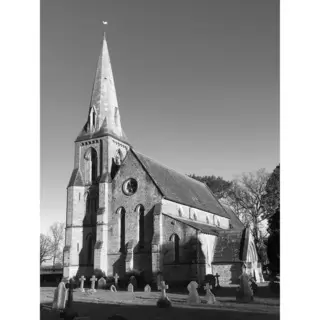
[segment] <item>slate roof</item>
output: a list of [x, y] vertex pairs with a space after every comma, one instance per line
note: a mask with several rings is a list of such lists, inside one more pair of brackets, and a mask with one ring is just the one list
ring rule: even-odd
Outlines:
[[173, 219], [183, 223], [191, 227], [196, 229], [205, 234], [215, 235], [217, 236], [219, 235], [219, 231], [223, 229], [213, 226], [203, 223], [189, 220], [185, 219], [170, 215], [171, 214], [162, 213], [165, 215]]
[[84, 186], [84, 182], [81, 173], [78, 168], [77, 168], [73, 170], [72, 174], [67, 187], [74, 186]]
[[177, 172], [171, 169], [166, 167], [142, 154], [132, 150], [133, 153], [138, 159], [166, 199], [198, 209], [216, 214], [223, 217], [229, 218], [229, 215], [215, 197], [209, 188], [203, 183], [191, 178], [186, 175]]
[[222, 205], [227, 212], [230, 218], [230, 224], [232, 225], [232, 229], [239, 230], [243, 230], [244, 226], [242, 222], [239, 219], [232, 209], [231, 209], [226, 205], [222, 203]]

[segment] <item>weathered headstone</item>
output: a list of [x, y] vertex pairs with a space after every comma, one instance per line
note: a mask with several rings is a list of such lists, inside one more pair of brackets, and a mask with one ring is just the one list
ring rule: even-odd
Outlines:
[[58, 296], [58, 287], [57, 287], [54, 292], [54, 297], [52, 305], [52, 309], [55, 310], [59, 309], [57, 308]]
[[189, 297], [188, 295], [187, 302], [189, 304], [197, 304], [201, 303], [201, 301], [199, 295], [197, 291], [198, 285], [196, 281], [191, 281], [188, 286], [187, 288], [189, 292]]
[[95, 287], [95, 283], [97, 280], [97, 278], [93, 275], [91, 279], [90, 278], [91, 284], [91, 290], [94, 292], [96, 292]]
[[128, 289], [128, 292], [134, 292], [134, 287], [130, 282], [127, 289]]
[[161, 290], [161, 283], [163, 280], [162, 274], [160, 273], [158, 273], [157, 276], [157, 287], [160, 292]]
[[60, 282], [57, 289], [57, 293], [55, 293], [56, 299], [55, 297], [53, 305], [52, 307], [57, 310], [61, 310], [65, 309], [67, 298], [68, 290], [67, 290], [64, 282]]
[[135, 277], [136, 276], [131, 276], [129, 280], [129, 281], [133, 286], [135, 291], [137, 288], [137, 281]]
[[250, 278], [248, 274], [246, 273], [246, 269], [247, 268], [243, 267], [243, 271], [241, 276], [239, 277], [240, 283], [240, 285], [237, 291], [236, 295], [236, 299], [237, 301], [246, 303], [251, 301], [253, 298], [253, 293], [250, 284]]
[[214, 304], [216, 301], [216, 299], [214, 295], [211, 291], [212, 287], [209, 283], [205, 283], [207, 284], [204, 287], [204, 288], [206, 291], [205, 300], [206, 298], [207, 304]]
[[111, 285], [110, 290], [112, 292], [117, 292], [116, 286], [115, 285]]
[[118, 284], [118, 281], [119, 277], [117, 273], [116, 273], [114, 277], [115, 281], [115, 285], [117, 288]]
[[98, 289], [105, 289], [106, 287], [106, 281], [103, 277], [99, 279], [98, 282]]
[[147, 284], [144, 289], [144, 292], [151, 292], [151, 288], [149, 284]]
[[157, 306], [160, 308], [166, 308], [171, 307], [171, 302], [167, 296], [166, 291], [167, 288], [168, 290], [168, 285], [165, 284], [165, 281], [161, 281], [160, 286], [159, 286], [161, 291], [161, 295], [158, 301], [157, 302]]
[[79, 277], [80, 283], [80, 288], [81, 292], [85, 292], [84, 287], [84, 281], [87, 279], [82, 275], [80, 279]]

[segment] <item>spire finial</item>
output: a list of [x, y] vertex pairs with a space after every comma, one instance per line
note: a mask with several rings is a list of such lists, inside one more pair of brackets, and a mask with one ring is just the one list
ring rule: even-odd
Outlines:
[[[106, 30], [105, 32], [106, 28], [104, 28], [103, 37], [105, 40], [106, 38]], [[107, 26], [106, 25], [109, 23], [106, 21], [102, 21], [103, 25]]]

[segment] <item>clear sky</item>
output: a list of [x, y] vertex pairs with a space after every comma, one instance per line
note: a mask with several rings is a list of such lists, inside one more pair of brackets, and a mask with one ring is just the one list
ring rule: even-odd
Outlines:
[[[65, 221], [66, 207], [66, 187], [73, 169], [74, 141], [86, 121], [97, 60], [100, 52], [103, 30], [107, 29], [107, 39], [118, 98], [122, 125], [129, 140], [135, 149], [180, 172], [220, 176], [229, 180], [238, 174], [264, 168], [271, 172], [279, 162], [279, 0], [121, 0], [117, 1], [97, 0], [41, 0], [41, 231], [45, 233], [54, 221]], [[102, 20], [109, 21], [106, 29], [102, 24]]]

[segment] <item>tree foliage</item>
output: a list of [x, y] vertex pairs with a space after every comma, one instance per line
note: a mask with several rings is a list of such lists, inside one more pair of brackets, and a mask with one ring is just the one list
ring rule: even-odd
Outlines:
[[188, 175], [192, 178], [201, 182], [205, 183], [213, 193], [218, 199], [222, 198], [226, 196], [231, 185], [231, 182], [225, 180], [221, 177], [217, 177], [213, 175], [209, 176], [197, 176], [194, 174], [190, 175]]
[[62, 248], [64, 240], [65, 230], [65, 225], [64, 223], [56, 222], [50, 228], [51, 239], [52, 247], [52, 254], [53, 264], [54, 266], [57, 262], [61, 262], [62, 260], [63, 255]]
[[227, 201], [244, 224], [251, 229], [256, 247], [261, 261], [266, 262], [267, 255], [266, 254], [266, 239], [267, 233], [264, 227], [265, 220], [267, 215], [267, 211], [263, 205], [263, 199], [267, 182], [270, 175], [265, 169], [260, 169], [257, 171], [248, 173], [244, 173], [238, 178], [233, 181], [227, 196]]
[[40, 266], [41, 266], [43, 262], [50, 260], [52, 257], [52, 246], [51, 239], [50, 237], [43, 234], [40, 234]]
[[278, 274], [280, 271], [280, 165], [278, 165], [271, 174], [266, 186], [266, 193], [264, 196], [263, 203], [266, 210], [268, 214], [268, 230], [269, 234], [267, 251], [270, 264], [270, 269], [274, 274]]

